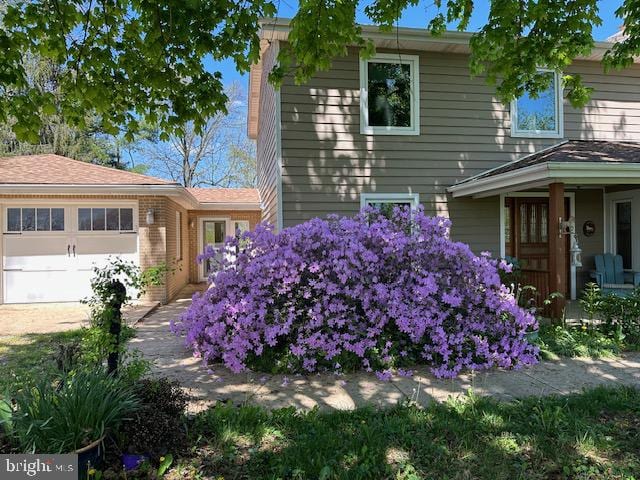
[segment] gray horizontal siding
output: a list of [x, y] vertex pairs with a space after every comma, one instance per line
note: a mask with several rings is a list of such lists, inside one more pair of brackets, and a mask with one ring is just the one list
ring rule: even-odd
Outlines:
[[[450, 217], [454, 224], [452, 231], [454, 238], [470, 243], [476, 251], [489, 250], [498, 253], [499, 231], [499, 207], [497, 198], [453, 200], [446, 192], [447, 187], [463, 179], [559, 142], [555, 139], [511, 138], [510, 133], [510, 108], [495, 97], [493, 88], [480, 77], [470, 78], [467, 56], [425, 52], [405, 52], [420, 55], [420, 136], [372, 136], [359, 134], [359, 65], [356, 51], [351, 51], [349, 56], [335, 61], [330, 71], [318, 73], [308, 84], [296, 85], [287, 77], [281, 89], [284, 225], [291, 225], [312, 217], [334, 212], [350, 214], [359, 210], [361, 192], [418, 193], [427, 212]], [[640, 68], [636, 67], [606, 75], [596, 62], [576, 62], [567, 72], [581, 74], [585, 83], [595, 89], [592, 101], [583, 109], [574, 109], [565, 101], [564, 114], [565, 137], [571, 139], [639, 139], [640, 135]]]
[[257, 169], [258, 175], [257, 182], [263, 208], [262, 220], [277, 226], [278, 192], [277, 184], [278, 178], [277, 129], [276, 120], [276, 92], [273, 87], [268, 81], [268, 75], [274, 66], [277, 54], [277, 43], [273, 43], [264, 53], [261, 83], [261, 94], [259, 112], [259, 123], [257, 145]]

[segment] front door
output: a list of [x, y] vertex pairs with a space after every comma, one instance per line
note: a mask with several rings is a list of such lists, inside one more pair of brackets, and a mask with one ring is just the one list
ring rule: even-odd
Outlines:
[[[551, 294], [549, 286], [549, 272], [550, 256], [554, 253], [549, 251], [549, 235], [558, 235], [558, 226], [553, 227], [549, 220], [549, 199], [545, 197], [506, 197], [505, 202], [505, 234], [505, 255], [516, 258], [520, 264], [522, 276], [520, 280], [521, 285], [535, 287], [535, 293], [529, 292], [526, 296], [532, 296], [536, 305], [541, 307], [544, 301]], [[569, 217], [569, 199], [565, 197], [565, 218]], [[567, 285], [570, 285], [570, 276], [568, 272]], [[567, 234], [567, 252], [569, 248], [569, 239]], [[568, 298], [570, 292], [561, 292]], [[567, 265], [570, 257], [567, 255]], [[566, 272], [570, 271], [569, 265]]]
[[[202, 221], [202, 240], [203, 252], [206, 251], [207, 247], [211, 247], [217, 250], [222, 246], [226, 237], [226, 220], [205, 220]], [[203, 280], [205, 280], [213, 273], [217, 270], [217, 265], [220, 253], [216, 257], [205, 260], [202, 265], [203, 275]]]

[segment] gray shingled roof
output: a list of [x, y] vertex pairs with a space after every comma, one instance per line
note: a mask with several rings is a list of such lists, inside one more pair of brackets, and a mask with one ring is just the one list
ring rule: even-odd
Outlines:
[[619, 141], [569, 141], [559, 145], [527, 156], [523, 158], [506, 164], [465, 180], [460, 183], [490, 177], [536, 165], [547, 163], [576, 163], [588, 162], [599, 163], [603, 162], [610, 163], [635, 163], [640, 164], [640, 143]]

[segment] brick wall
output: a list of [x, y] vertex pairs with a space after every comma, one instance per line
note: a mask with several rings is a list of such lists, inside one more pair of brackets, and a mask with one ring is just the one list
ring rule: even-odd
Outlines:
[[[167, 231], [168, 203], [167, 197], [151, 196], [143, 196], [139, 198], [139, 246], [140, 266], [143, 271], [150, 267], [156, 266], [167, 261]], [[155, 301], [164, 303], [168, 300], [166, 284], [163, 286], [152, 286], [147, 289], [144, 299], [150, 301]], [[154, 212], [154, 223], [148, 226], [146, 220], [147, 213], [151, 208]]]
[[[188, 214], [187, 210], [171, 200], [167, 200], [167, 239], [166, 252], [167, 263], [170, 267], [176, 269], [172, 272], [168, 273], [166, 282], [168, 300], [172, 299], [189, 281], [189, 266], [191, 257], [188, 238]], [[177, 252], [177, 234], [179, 228], [181, 232], [181, 251]], [[177, 225], [177, 212], [180, 212], [181, 225]]]
[[188, 236], [188, 247], [191, 257], [189, 264], [189, 282], [196, 283], [200, 282], [200, 277], [199, 273], [201, 265], [197, 263], [196, 258], [199, 253], [199, 240], [198, 236], [201, 235], [200, 228], [200, 218], [204, 217], [223, 218], [231, 220], [245, 220], [249, 221], [250, 229], [253, 229], [261, 220], [261, 211], [228, 211], [206, 210], [190, 210], [188, 213], [188, 223], [189, 227]]

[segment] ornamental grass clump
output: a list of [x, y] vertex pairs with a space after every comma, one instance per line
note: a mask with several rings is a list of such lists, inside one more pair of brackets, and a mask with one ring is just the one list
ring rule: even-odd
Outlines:
[[373, 208], [352, 217], [331, 216], [326, 219], [313, 219], [275, 234], [267, 224], [227, 240], [223, 254], [209, 250], [204, 256], [207, 261], [220, 261], [220, 268], [207, 291], [196, 295], [190, 309], [171, 327], [175, 333], [185, 335], [186, 345], [207, 363], [222, 362], [235, 373], [248, 369], [282, 372], [346, 371], [360, 368], [376, 372], [380, 378], [388, 379], [393, 368], [403, 370], [409, 365], [428, 364], [437, 377], [454, 377], [464, 369], [515, 368], [537, 362], [537, 349], [525, 340], [525, 331], [537, 327], [535, 317], [517, 305], [512, 293], [500, 282], [499, 271], [510, 267], [491, 259], [487, 253], [477, 257], [466, 244], [452, 241], [449, 236], [450, 222], [446, 219], [395, 208], [389, 218]]

